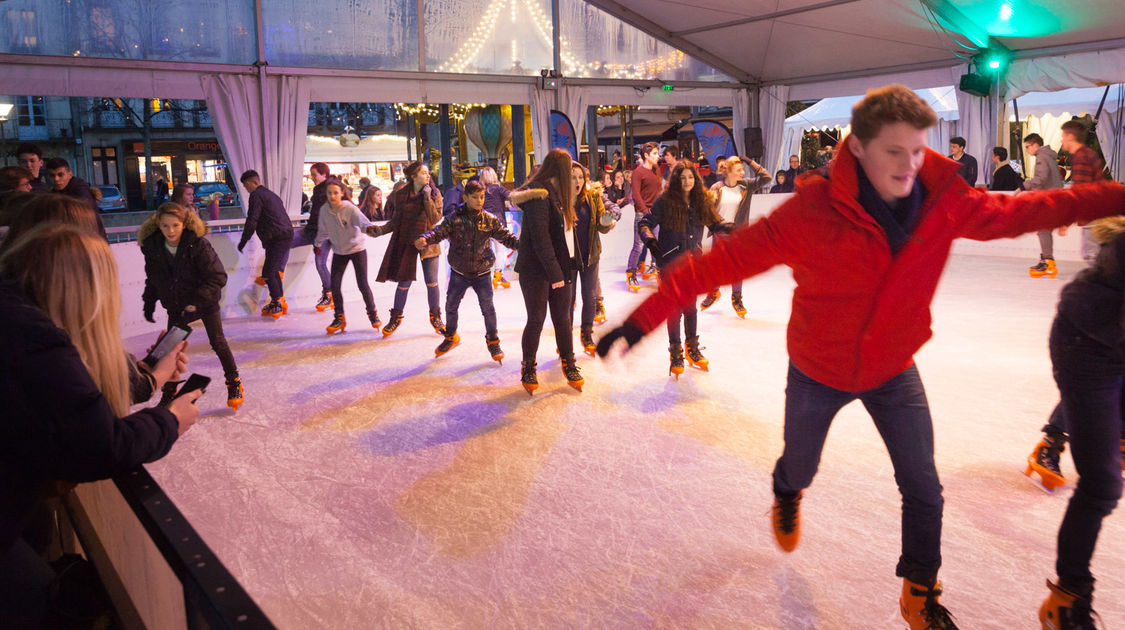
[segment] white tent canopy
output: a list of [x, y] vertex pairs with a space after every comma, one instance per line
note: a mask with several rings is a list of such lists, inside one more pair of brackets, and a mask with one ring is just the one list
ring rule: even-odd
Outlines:
[[[804, 132], [808, 130], [819, 130], [840, 128], [845, 135], [849, 131], [852, 108], [863, 98], [862, 94], [853, 96], [837, 97], [823, 99], [810, 107], [787, 118], [784, 127], [782, 155], [786, 161], [789, 155], [799, 154], [801, 140]], [[948, 148], [949, 138], [956, 134], [955, 126], [960, 117], [955, 89], [951, 86], [914, 90], [917, 94], [927, 101], [937, 114], [939, 119], [938, 125], [931, 129], [927, 143], [935, 150], [944, 151]], [[783, 161], [779, 161], [774, 170], [784, 167]]]

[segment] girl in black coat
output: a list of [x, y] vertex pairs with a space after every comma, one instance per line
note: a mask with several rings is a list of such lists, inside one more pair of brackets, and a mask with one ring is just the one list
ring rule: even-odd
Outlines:
[[[228, 396], [228, 406], [235, 410], [243, 403], [244, 393], [234, 358], [223, 332], [219, 302], [227, 280], [226, 271], [210, 243], [204, 238], [205, 228], [197, 215], [174, 203], [165, 203], [138, 229], [138, 241], [144, 254], [146, 279], [143, 295], [145, 320], [153, 323], [156, 301], [160, 301], [168, 314], [168, 327], [175, 325], [186, 327], [192, 322], [202, 320], [212, 348], [220, 360], [225, 374]], [[165, 399], [173, 392], [165, 388]]]
[[[672, 168], [667, 189], [656, 201], [647, 215], [640, 221], [639, 231], [644, 244], [653, 254], [660, 268], [664, 268], [680, 256], [702, 248], [704, 228], [710, 228], [711, 232], [728, 232], [731, 226], [724, 223], [715, 210], [713, 195], [709, 192], [694, 165], [688, 161], [681, 161]], [[697, 309], [693, 306], [678, 316], [670, 318], [667, 323], [670, 347], [670, 373], [678, 377], [684, 371], [684, 350], [691, 365], [706, 371], [710, 362], [702, 355], [697, 328]], [[685, 341], [681, 347], [680, 325], [681, 317], [684, 325]], [[654, 236], [654, 230], [659, 226], [659, 237]]]
[[556, 149], [549, 152], [542, 165], [525, 187], [512, 194], [511, 201], [523, 210], [523, 218], [515, 271], [520, 274], [520, 284], [528, 317], [522, 340], [523, 358], [520, 382], [530, 395], [538, 388], [536, 354], [546, 313], [549, 308], [563, 371], [569, 385], [580, 391], [584, 382], [575, 362], [572, 334], [572, 289], [568, 284], [574, 272], [581, 268], [575, 234], [576, 217], [574, 209], [570, 154], [563, 150]]

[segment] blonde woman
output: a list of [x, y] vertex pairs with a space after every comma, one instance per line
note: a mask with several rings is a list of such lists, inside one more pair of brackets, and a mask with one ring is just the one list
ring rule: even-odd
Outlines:
[[[510, 203], [510, 191], [500, 183], [498, 175], [494, 168], [487, 166], [479, 170], [479, 180], [485, 191], [484, 210], [498, 219], [502, 228], [509, 229], [506, 210]], [[506, 266], [510, 250], [500, 243], [494, 240], [492, 244], [495, 260], [493, 268], [492, 281], [493, 289], [502, 288], [510, 288], [510, 283], [503, 275], [503, 270]], [[517, 232], [512, 234], [518, 237]]]
[[[31, 517], [42, 507], [52, 481], [84, 482], [108, 478], [164, 456], [176, 440], [199, 417], [195, 402], [201, 392], [185, 395], [165, 407], [147, 408], [130, 415], [131, 385], [138, 375], [126, 354], [119, 331], [121, 300], [115, 259], [104, 240], [75, 226], [48, 222], [14, 239], [0, 256], [0, 396], [4, 401], [4, 413], [0, 415], [0, 584], [0, 617], [12, 627], [41, 627], [53, 572], [21, 536]], [[157, 387], [174, 376], [183, 346], [163, 359], [152, 372]]]
[[[753, 194], [771, 181], [771, 176], [765, 168], [749, 158], [734, 156], [720, 161], [718, 172], [722, 178], [709, 188], [715, 200], [715, 208], [721, 218], [737, 227], [748, 224], [750, 207]], [[732, 308], [739, 317], [744, 318], [747, 312], [742, 299], [742, 284], [740, 280], [731, 286], [731, 295]], [[706, 296], [700, 305], [700, 310], [707, 310], [720, 296], [720, 291], [716, 288]], [[713, 234], [712, 238], [722, 238], [725, 236]]]

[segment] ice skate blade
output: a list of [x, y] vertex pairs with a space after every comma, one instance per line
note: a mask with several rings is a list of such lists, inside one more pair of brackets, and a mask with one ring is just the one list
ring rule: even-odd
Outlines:
[[689, 359], [688, 362], [689, 365], [694, 368], [705, 372], [709, 372], [709, 363], [695, 363]]
[[596, 355], [596, 346], [585, 346], [584, 351], [588, 356], [593, 357]]
[[1046, 475], [1039, 471], [1036, 467], [1029, 463], [1024, 473], [1030, 482], [1043, 491], [1051, 495], [1055, 494], [1057, 489], [1065, 486], [1065, 479], [1057, 479], [1048, 474]]
[[243, 404], [243, 399], [239, 399], [235, 400], [227, 400], [227, 404], [233, 411], [237, 411], [239, 407]]
[[326, 305], [316, 305], [315, 308], [317, 312], [322, 312], [330, 308], [332, 308], [333, 304], [330, 304]]
[[582, 392], [582, 388], [584, 384], [584, 379], [579, 381], [568, 381], [568, 385], [579, 392]]
[[275, 320], [279, 320], [283, 313], [273, 313], [269, 315]]
[[329, 337], [335, 334], [342, 334], [346, 327], [334, 328], [330, 326], [326, 328], [326, 333]]
[[529, 396], [533, 396], [535, 392], [538, 388], [538, 385], [536, 384], [521, 383], [523, 387]]

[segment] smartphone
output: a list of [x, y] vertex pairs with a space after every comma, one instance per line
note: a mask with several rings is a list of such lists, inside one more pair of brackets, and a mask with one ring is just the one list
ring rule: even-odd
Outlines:
[[199, 374], [192, 373], [174, 397], [174, 399], [197, 390], [205, 391], [211, 380], [210, 378]]
[[152, 350], [142, 361], [150, 367], [154, 367], [157, 362], [165, 356], [177, 345], [191, 334], [191, 329], [186, 327], [176, 326], [172, 326], [170, 330], [166, 331], [160, 338]]

